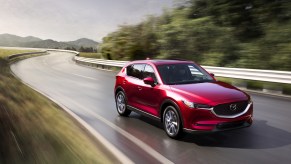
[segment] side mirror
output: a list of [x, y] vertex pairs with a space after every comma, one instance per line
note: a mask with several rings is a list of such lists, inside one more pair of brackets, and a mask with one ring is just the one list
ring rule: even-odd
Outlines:
[[155, 83], [153, 78], [151, 77], [147, 77], [143, 79], [144, 83], [152, 86], [152, 87], [155, 86]]
[[210, 73], [210, 74], [213, 78], [215, 76], [214, 73]]

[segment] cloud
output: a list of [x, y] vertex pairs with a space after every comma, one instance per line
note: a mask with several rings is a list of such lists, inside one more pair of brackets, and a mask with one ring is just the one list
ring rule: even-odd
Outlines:
[[32, 35], [46, 39], [50, 38], [63, 41], [68, 40], [72, 40], [84, 37], [90, 38], [96, 40], [100, 40], [107, 34], [115, 30], [120, 25], [126, 23], [128, 24], [140, 22], [146, 15], [156, 14], [160, 14], [163, 8], [172, 6], [172, 0], [60, 0], [11, 0], [0, 0], [1, 5], [0, 8], [0, 18], [1, 22], [0, 29], [0, 33], [9, 33], [23, 36]]

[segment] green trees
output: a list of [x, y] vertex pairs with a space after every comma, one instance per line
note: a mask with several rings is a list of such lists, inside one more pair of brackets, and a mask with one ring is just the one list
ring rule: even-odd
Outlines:
[[[79, 49], [79, 52], [97, 52], [95, 51], [97, 50], [92, 47], [85, 47], [81, 46]], [[71, 50], [75, 50], [77, 49], [73, 49]]]
[[163, 14], [157, 17], [151, 16], [144, 21], [136, 25], [128, 25], [122, 26], [116, 31], [103, 38], [103, 42], [99, 49], [102, 54], [108, 58], [122, 60], [130, 60], [150, 58], [182, 58], [196, 61], [201, 64], [208, 65], [230, 67], [240, 67], [266, 69], [270, 69], [291, 70], [291, 2], [287, 0], [188, 0], [182, 0], [174, 10], [165, 10]]

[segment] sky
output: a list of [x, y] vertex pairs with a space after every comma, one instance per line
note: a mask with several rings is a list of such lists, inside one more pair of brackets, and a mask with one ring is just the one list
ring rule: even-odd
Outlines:
[[70, 41], [85, 37], [97, 41], [101, 41], [103, 37], [117, 29], [119, 25], [130, 24], [135, 24], [145, 19], [147, 15], [158, 15], [162, 13], [163, 9], [173, 7], [173, 0], [0, 0], [0, 34], [7, 33], [22, 36], [34, 36], [43, 39], [51, 39], [59, 41]]

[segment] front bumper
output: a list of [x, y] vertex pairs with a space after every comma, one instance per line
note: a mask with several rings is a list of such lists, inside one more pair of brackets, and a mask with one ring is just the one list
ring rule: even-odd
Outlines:
[[187, 112], [184, 113], [183, 119], [184, 117], [183, 124], [183, 130], [186, 132], [191, 132], [189, 133], [198, 132], [212, 132], [230, 130], [248, 127], [252, 125], [253, 119], [253, 105], [251, 104], [247, 111], [243, 114], [237, 117], [227, 118], [218, 117], [218, 116], [212, 113], [212, 111], [197, 109], [195, 110], [187, 108], [183, 110]]
[[224, 131], [237, 129], [244, 128], [251, 126], [252, 122], [252, 119], [249, 120], [243, 121], [227, 122], [219, 123], [215, 125], [200, 125], [200, 128], [194, 129], [196, 130], [192, 129], [183, 128], [183, 131], [187, 133], [198, 133], [209, 132], [213, 132]]

